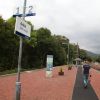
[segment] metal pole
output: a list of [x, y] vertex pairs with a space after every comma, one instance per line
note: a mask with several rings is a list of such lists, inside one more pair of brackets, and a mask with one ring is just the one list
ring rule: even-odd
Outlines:
[[69, 39], [68, 41], [68, 52], [67, 59], [68, 57], [67, 61], [68, 59], [67, 64], [69, 64]]
[[[23, 40], [21, 36], [20, 37], [20, 44], [19, 51], [18, 64], [18, 70], [16, 84], [16, 99], [14, 100], [20, 100], [21, 87], [20, 76], [21, 65], [22, 51], [22, 44]], [[25, 15], [26, 7], [26, 0], [24, 0], [23, 11], [23, 19], [25, 19]]]
[[[77, 42], [77, 58], [79, 58], [79, 47]], [[79, 61], [77, 59], [77, 65], [79, 65]]]
[[78, 46], [78, 42], [77, 44], [77, 58], [79, 58], [79, 53]]

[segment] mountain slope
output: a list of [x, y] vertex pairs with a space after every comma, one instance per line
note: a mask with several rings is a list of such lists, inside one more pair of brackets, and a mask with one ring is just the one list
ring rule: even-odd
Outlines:
[[85, 50], [88, 56], [93, 57], [97, 57], [99, 55], [92, 52]]

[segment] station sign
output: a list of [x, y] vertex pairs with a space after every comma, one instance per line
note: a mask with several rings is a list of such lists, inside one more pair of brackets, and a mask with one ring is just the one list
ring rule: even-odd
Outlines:
[[15, 31], [15, 34], [19, 35], [23, 37], [28, 38], [30, 37], [31, 29], [31, 25], [29, 25], [26, 21], [19, 17], [16, 17]]

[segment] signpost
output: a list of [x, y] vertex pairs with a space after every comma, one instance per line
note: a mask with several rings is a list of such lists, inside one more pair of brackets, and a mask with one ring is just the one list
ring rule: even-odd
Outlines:
[[[25, 20], [25, 17], [28, 16], [33, 16], [33, 14], [31, 10], [32, 10], [32, 7], [31, 9], [32, 5], [29, 10], [29, 13], [26, 14], [26, 1], [28, 0], [24, 0], [23, 10], [23, 14], [19, 14], [19, 9], [16, 10], [18, 10], [16, 14], [12, 16], [15, 16], [16, 18], [15, 30], [15, 34], [19, 35], [20, 37], [20, 43], [19, 50], [18, 65], [18, 70], [16, 84], [16, 95], [15, 100], [20, 100], [21, 85], [20, 78], [20, 73], [21, 65], [22, 51], [22, 47], [23, 37], [27, 38], [30, 37], [31, 27]], [[23, 18], [16, 17], [20, 15], [20, 17], [21, 17]]]
[[52, 77], [53, 64], [53, 55], [47, 55], [47, 59], [46, 66], [47, 66], [46, 71], [46, 77]]

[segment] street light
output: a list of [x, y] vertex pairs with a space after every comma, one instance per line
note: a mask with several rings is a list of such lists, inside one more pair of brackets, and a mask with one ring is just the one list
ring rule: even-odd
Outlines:
[[68, 56], [67, 61], [68, 59], [67, 64], [69, 64], [69, 38], [68, 40]]
[[76, 53], [77, 51], [76, 57], [75, 61], [76, 59], [76, 66], [78, 66], [81, 60], [79, 57], [80, 57], [79, 52], [79, 46], [77, 42], [77, 48], [75, 49], [77, 49]]
[[68, 43], [61, 43], [63, 44], [67, 44], [68, 48], [68, 49], [67, 52], [68, 50], [67, 55], [67, 66], [69, 63], [69, 39], [67, 39]]

